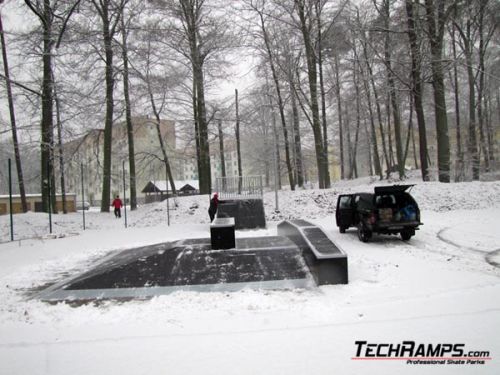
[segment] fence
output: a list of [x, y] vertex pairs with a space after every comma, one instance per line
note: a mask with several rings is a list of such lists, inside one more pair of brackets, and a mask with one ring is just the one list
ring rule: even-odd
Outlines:
[[263, 194], [263, 185], [262, 176], [247, 176], [241, 177], [236, 176], [232, 177], [216, 177], [216, 190], [219, 194], [219, 199], [227, 199], [243, 197], [248, 198], [262, 198]]

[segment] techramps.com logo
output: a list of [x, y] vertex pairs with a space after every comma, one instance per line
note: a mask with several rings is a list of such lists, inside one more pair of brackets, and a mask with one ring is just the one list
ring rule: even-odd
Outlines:
[[483, 365], [492, 360], [489, 351], [479, 350], [467, 350], [464, 343], [439, 343], [435, 344], [423, 343], [417, 343], [414, 341], [403, 341], [399, 343], [370, 343], [366, 341], [355, 341], [356, 353], [352, 360], [363, 361], [403, 361], [410, 365]]

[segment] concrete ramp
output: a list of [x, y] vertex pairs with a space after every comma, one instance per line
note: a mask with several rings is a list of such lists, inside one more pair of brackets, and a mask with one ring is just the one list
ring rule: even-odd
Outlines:
[[318, 285], [333, 284], [348, 284], [348, 261], [347, 254], [324, 233], [322, 229], [307, 221], [303, 220], [282, 221], [278, 226], [278, 235], [286, 237], [293, 241], [301, 250], [305, 261]]
[[191, 239], [142, 247], [123, 251], [102, 261], [91, 269], [76, 276], [65, 280], [41, 292], [36, 298], [48, 301], [71, 300], [88, 300], [112, 298], [145, 298], [180, 291], [234, 291], [246, 288], [259, 289], [289, 289], [314, 287], [314, 282], [297, 246], [285, 237], [261, 237], [237, 239], [236, 248], [224, 250], [211, 250], [210, 239]]

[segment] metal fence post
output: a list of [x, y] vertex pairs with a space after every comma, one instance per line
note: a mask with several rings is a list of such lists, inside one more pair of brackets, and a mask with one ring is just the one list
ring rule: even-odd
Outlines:
[[9, 203], [10, 223], [10, 233], [11, 241], [14, 241], [14, 235], [13, 216], [13, 212], [12, 191], [12, 181], [11, 164], [11, 160], [9, 157], [8, 162], [8, 169], [9, 189]]
[[123, 189], [124, 207], [124, 218], [125, 228], [127, 228], [127, 218], [126, 199], [126, 187], [125, 168], [125, 162], [123, 159], [122, 163], [123, 179]]
[[48, 203], [49, 223], [49, 231], [51, 235], [52, 233], [52, 198], [51, 193], [52, 195], [51, 177], [51, 173], [50, 164], [51, 163], [47, 162], [47, 170], [49, 171], [49, 175], [47, 179], [48, 195]]
[[165, 179], [166, 185], [166, 192], [167, 198], [166, 196], [167, 204], [167, 225], [170, 226], [170, 220], [169, 201], [169, 190], [168, 186], [169, 182], [169, 177], [168, 173], [167, 164], [165, 164], [166, 174], [166, 181]]

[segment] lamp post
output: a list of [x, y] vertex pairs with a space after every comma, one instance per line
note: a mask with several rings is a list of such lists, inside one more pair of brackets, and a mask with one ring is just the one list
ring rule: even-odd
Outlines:
[[81, 201], [83, 220], [83, 230], [87, 229], [86, 228], [85, 223], [85, 208], [84, 201], [85, 203], [84, 186], [84, 181], [83, 166], [83, 162], [82, 162], [80, 167], [81, 175], [81, 186], [82, 196]]
[[167, 204], [167, 225], [170, 226], [170, 220], [169, 207], [169, 203], [168, 186], [168, 170], [166, 162], [165, 164], [166, 178], [165, 183], [166, 181], [166, 192], [167, 198], [166, 196]]
[[273, 134], [275, 147], [274, 148], [273, 152], [274, 156], [273, 158], [274, 170], [274, 180], [275, 200], [275, 212], [279, 212], [278, 188], [278, 162], [277, 158], [278, 152], [278, 142], [276, 128], [276, 121], [274, 109], [271, 103], [270, 107], [272, 119]]
[[13, 210], [12, 189], [12, 181], [11, 164], [11, 160], [9, 157], [8, 162], [8, 167], [9, 187], [9, 204], [10, 224], [10, 233], [11, 241], [15, 240], [14, 239], [13, 215]]

